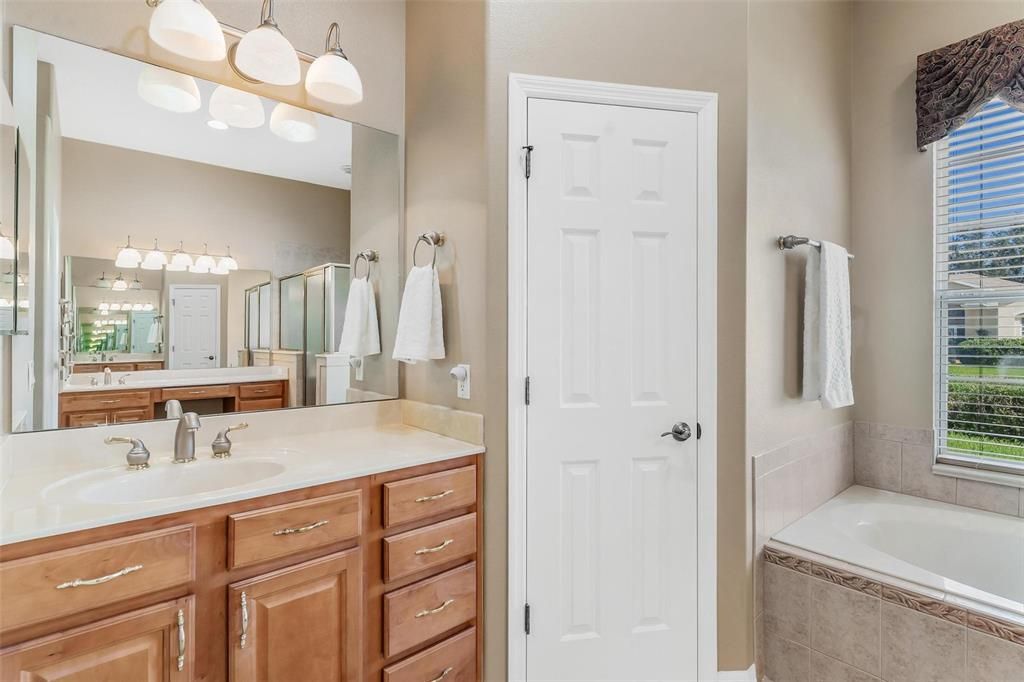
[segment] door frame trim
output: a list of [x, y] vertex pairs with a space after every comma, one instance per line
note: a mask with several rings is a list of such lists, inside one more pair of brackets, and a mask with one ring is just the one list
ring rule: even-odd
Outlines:
[[580, 102], [696, 113], [697, 117], [698, 188], [697, 235], [698, 264], [697, 343], [697, 418], [703, 433], [697, 444], [697, 481], [698, 679], [717, 679], [717, 346], [717, 179], [718, 93], [597, 82], [510, 73], [508, 80], [508, 280], [507, 415], [508, 443], [508, 576], [508, 680], [525, 680], [527, 644], [524, 628], [524, 606], [527, 602], [526, 577], [526, 492], [527, 409], [524, 399], [527, 339], [527, 185], [523, 147], [527, 144], [527, 105], [530, 98]]
[[220, 367], [221, 353], [221, 302], [222, 290], [220, 284], [209, 283], [211, 284], [168, 284], [168, 308], [169, 315], [165, 315], [167, 335], [167, 369], [173, 369], [175, 352], [173, 351], [174, 345], [174, 296], [176, 291], [192, 289], [215, 289], [217, 293], [216, 300], [217, 321], [216, 330], [216, 357], [215, 361]]

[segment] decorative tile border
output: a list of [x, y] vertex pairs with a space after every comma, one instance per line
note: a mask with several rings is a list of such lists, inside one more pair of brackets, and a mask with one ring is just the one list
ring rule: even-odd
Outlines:
[[870, 595], [888, 602], [963, 626], [1024, 647], [1024, 626], [1015, 625], [991, 617], [948, 605], [944, 602], [874, 581], [850, 572], [839, 570], [799, 557], [794, 556], [770, 547], [763, 547], [764, 561]]

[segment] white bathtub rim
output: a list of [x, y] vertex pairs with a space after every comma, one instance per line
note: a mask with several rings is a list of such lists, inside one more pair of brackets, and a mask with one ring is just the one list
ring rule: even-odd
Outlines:
[[[837, 570], [851, 573], [894, 588], [939, 601], [961, 609], [1003, 620], [1024, 627], [1024, 605], [942, 577], [885, 554], [893, 562], [906, 565], [909, 573], [931, 578], [930, 583], [912, 580], [809, 550], [772, 538], [765, 546], [783, 553]], [[956, 586], [961, 593], [943, 590], [934, 584], [940, 580], [950, 587]]]

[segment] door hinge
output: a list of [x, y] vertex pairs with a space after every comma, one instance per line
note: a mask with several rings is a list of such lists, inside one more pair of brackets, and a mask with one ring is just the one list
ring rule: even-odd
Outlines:
[[702, 430], [701, 426], [699, 422], [697, 422], [696, 425], [696, 435], [697, 439], [700, 439], [702, 434]]
[[530, 404], [530, 378], [528, 375], [525, 379], [524, 397], [526, 406]]
[[534, 148], [532, 145], [527, 145], [522, 147], [525, 151], [525, 176], [528, 180], [531, 176], [532, 166], [532, 152]]
[[524, 607], [524, 626], [525, 634], [529, 635], [531, 628], [531, 607], [527, 602]]

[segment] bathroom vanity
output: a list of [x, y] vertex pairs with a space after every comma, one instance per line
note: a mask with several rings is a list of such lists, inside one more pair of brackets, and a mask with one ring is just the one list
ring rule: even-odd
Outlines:
[[[12, 474], [12, 496], [2, 501], [2, 538], [17, 540], [0, 547], [0, 679], [57, 678], [79, 675], [128, 680], [427, 680], [466, 681], [480, 679], [481, 547], [482, 447], [401, 425], [301, 435], [285, 447], [273, 439], [235, 445], [233, 456], [219, 461], [206, 454], [187, 466], [156, 457], [150, 469], [129, 472], [123, 464], [59, 475], [50, 466]], [[106, 454], [111, 460], [122, 455], [111, 448]]]

